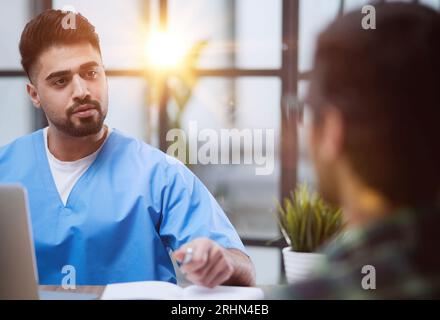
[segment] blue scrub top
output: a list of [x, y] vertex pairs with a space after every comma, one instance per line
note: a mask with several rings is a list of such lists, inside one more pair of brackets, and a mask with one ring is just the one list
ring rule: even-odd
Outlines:
[[177, 282], [169, 252], [198, 237], [208, 237], [224, 247], [237, 249], [246, 252], [237, 233], [216, 201], [199, 179], [180, 162], [143, 142], [127, 136], [114, 129], [103, 146], [96, 159], [75, 184], [64, 206], [56, 188], [50, 169], [45, 149], [42, 130], [20, 138], [0, 149], [0, 183], [19, 183], [27, 187], [40, 284], [61, 285], [65, 272], [62, 267], [69, 265], [75, 268], [77, 285], [101, 285], [120, 282], [155, 280]]

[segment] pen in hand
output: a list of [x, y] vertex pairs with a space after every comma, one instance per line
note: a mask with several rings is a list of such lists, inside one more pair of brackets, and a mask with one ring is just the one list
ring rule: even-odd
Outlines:
[[193, 248], [189, 247], [187, 249], [186, 247], [185, 255], [183, 261], [182, 260], [181, 265], [184, 265], [190, 262], [192, 259], [193, 252]]

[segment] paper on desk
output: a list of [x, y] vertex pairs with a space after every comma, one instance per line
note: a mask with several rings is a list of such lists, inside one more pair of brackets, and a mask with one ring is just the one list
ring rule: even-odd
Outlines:
[[250, 287], [222, 286], [218, 286], [212, 289], [194, 285], [183, 288], [169, 282], [153, 281], [136, 282], [113, 284], [107, 285], [101, 297], [102, 300], [144, 300], [148, 299], [163, 300], [259, 300], [264, 298], [263, 292], [260, 288]]
[[184, 299], [195, 300], [260, 300], [264, 298], [264, 295], [262, 289], [254, 287], [223, 286], [218, 286], [214, 288], [209, 288], [193, 285], [184, 289]]

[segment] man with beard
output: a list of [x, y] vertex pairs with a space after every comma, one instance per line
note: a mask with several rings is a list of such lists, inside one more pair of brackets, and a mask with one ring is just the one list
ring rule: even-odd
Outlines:
[[75, 29], [63, 29], [63, 21], [69, 13], [58, 10], [48, 10], [31, 20], [24, 29], [19, 44], [23, 67], [30, 80], [27, 91], [35, 107], [43, 109], [49, 123], [48, 127], [23, 137], [0, 149], [0, 183], [19, 183], [27, 189], [28, 193], [40, 284], [62, 285], [64, 266], [74, 267], [77, 284], [98, 285], [119, 282], [154, 280], [177, 282], [169, 251], [174, 251], [174, 258], [181, 262], [186, 258], [182, 270], [192, 282], [209, 287], [221, 284], [254, 285], [255, 277], [253, 266], [238, 235], [222, 210], [207, 189], [185, 166], [146, 144], [107, 127], [104, 122], [108, 109], [108, 85], [102, 61], [98, 35], [92, 25], [81, 14], [75, 14]]
[[284, 297], [303, 299], [345, 299], [440, 298], [440, 263], [439, 246], [440, 212], [439, 208], [440, 174], [440, 142], [438, 130], [440, 115], [440, 17], [438, 12], [417, 4], [391, 3], [376, 5], [376, 29], [366, 30], [361, 28], [363, 16], [360, 9], [338, 19], [319, 35], [308, 97], [308, 106], [311, 117], [308, 126], [310, 154], [316, 170], [319, 191], [326, 200], [342, 207], [348, 225], [346, 234], [322, 249], [328, 260], [309, 279], [293, 285], [284, 293]]

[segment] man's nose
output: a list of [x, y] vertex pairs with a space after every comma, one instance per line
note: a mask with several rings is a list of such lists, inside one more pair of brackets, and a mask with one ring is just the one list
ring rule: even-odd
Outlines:
[[82, 100], [87, 96], [89, 95], [89, 92], [86, 81], [79, 76], [75, 75], [72, 80], [73, 89], [73, 93], [72, 100], [78, 99]]

